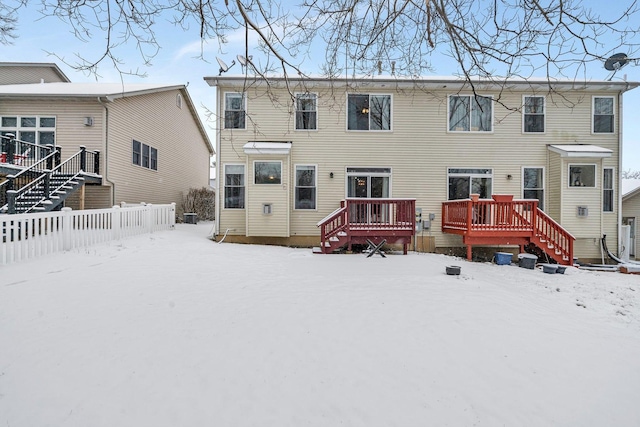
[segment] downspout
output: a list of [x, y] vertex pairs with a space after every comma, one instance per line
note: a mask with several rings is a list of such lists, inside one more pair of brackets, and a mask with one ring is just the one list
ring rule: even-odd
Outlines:
[[[605, 236], [604, 229], [604, 219], [605, 215], [604, 210], [604, 158], [600, 158], [600, 169], [601, 173], [600, 184], [601, 185], [600, 194], [599, 212], [600, 220], [600, 236]], [[603, 242], [599, 241], [599, 245], [601, 254], [601, 262], [604, 266], [605, 262], [605, 255], [603, 249], [602, 243]]]
[[221, 131], [222, 127], [220, 124], [220, 92], [217, 85], [215, 88], [216, 94], [215, 98], [216, 100], [216, 119], [217, 121], [215, 125], [216, 131], [215, 137], [216, 151], [215, 155], [216, 161], [215, 206], [215, 226], [214, 237], [220, 234], [220, 210], [221, 212], [220, 203], [221, 198], [220, 195], [220, 184], [222, 181], [222, 166], [220, 162], [221, 156], [220, 145], [221, 147]]
[[[620, 254], [620, 249], [622, 246], [622, 204], [621, 183], [623, 155], [623, 142], [622, 138], [623, 132], [623, 93], [627, 90], [621, 90], [618, 95], [619, 125], [618, 131], [619, 147], [617, 178], [617, 193], [614, 187], [614, 194], [617, 195], [618, 208], [617, 217], [617, 246], [618, 250], [617, 253]], [[626, 80], [626, 73], [625, 75], [625, 82]]]
[[[115, 182], [111, 181], [109, 178], [109, 164], [110, 164], [108, 160], [109, 156], [108, 133], [108, 127], [109, 113], [107, 105], [102, 100], [100, 96], [97, 99], [99, 103], [104, 108], [103, 115], [103, 122], [104, 126], [103, 139], [104, 155], [103, 159], [104, 169], [103, 177], [105, 181], [111, 184], [112, 190], [111, 202], [111, 206], [115, 206], [116, 202], [115, 203], [116, 186]], [[113, 102], [109, 97], [104, 97], [108, 103]]]

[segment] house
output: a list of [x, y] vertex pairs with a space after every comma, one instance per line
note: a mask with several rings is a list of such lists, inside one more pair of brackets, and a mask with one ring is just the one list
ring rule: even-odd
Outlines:
[[[539, 79], [497, 81], [478, 79], [471, 84], [455, 77], [402, 78], [397, 76], [336, 79], [292, 77], [263, 79], [244, 76], [223, 75], [204, 78], [216, 90], [217, 112], [220, 124], [216, 137], [218, 174], [217, 233], [228, 241], [320, 247], [326, 253], [355, 243], [387, 241], [420, 250], [471, 255], [472, 246], [517, 246], [523, 249], [532, 244], [559, 262], [571, 263], [574, 256], [584, 260], [601, 258], [600, 238], [606, 233], [610, 242], [618, 240], [622, 97], [625, 91], [638, 87], [638, 82], [614, 81], [570, 81]], [[509, 195], [513, 200], [493, 200], [492, 195]]]
[[[213, 148], [185, 85], [109, 83], [71, 83], [54, 64], [3, 63], [0, 69], [0, 100], [0, 133], [3, 137], [3, 156], [0, 160], [0, 187], [4, 177], [15, 175], [29, 165], [48, 155], [46, 149], [60, 152], [60, 163], [82, 153], [85, 185], [77, 186], [81, 191], [65, 195], [64, 205], [74, 208], [103, 208], [122, 203], [179, 203], [190, 188], [207, 186], [209, 182], [209, 164]], [[20, 140], [12, 144], [12, 138]]]
[[55, 63], [35, 63], [13, 62], [0, 62], [0, 85], [13, 84], [45, 83], [58, 82], [70, 82], [69, 78], [63, 73]]
[[[628, 226], [629, 239], [628, 246], [629, 249], [628, 254], [632, 259], [638, 257], [640, 246], [637, 236], [638, 228], [638, 222], [640, 219], [640, 179], [626, 179], [622, 181], [622, 222], [623, 226]], [[626, 247], [625, 236], [623, 232], [623, 240], [622, 245]]]

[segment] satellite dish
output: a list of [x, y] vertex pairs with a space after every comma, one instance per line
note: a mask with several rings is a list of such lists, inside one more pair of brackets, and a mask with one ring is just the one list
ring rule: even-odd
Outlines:
[[246, 56], [241, 55], [237, 55], [238, 62], [240, 63], [243, 68], [250, 64], [252, 59], [252, 56], [244, 57]]
[[605, 62], [604, 68], [609, 71], [616, 71], [629, 63], [629, 59], [625, 53], [617, 53], [608, 58]]
[[229, 68], [236, 64], [234, 59], [229, 67], [221, 58], [216, 57], [217, 62], [218, 62], [220, 67], [219, 70], [219, 76], [223, 73], [227, 72]]

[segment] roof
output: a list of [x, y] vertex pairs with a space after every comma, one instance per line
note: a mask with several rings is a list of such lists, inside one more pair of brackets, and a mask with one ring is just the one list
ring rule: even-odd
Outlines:
[[209, 150], [212, 155], [215, 151], [185, 85], [140, 84], [122, 83], [57, 83], [18, 84], [10, 85], [0, 85], [0, 98], [17, 98], [21, 99], [30, 98], [84, 98], [95, 99], [104, 98], [103, 101], [112, 102], [116, 99], [175, 90], [181, 91], [191, 113], [195, 120]]
[[19, 67], [44, 68], [48, 68], [52, 69], [54, 73], [58, 75], [60, 79], [66, 82], [70, 82], [70, 80], [55, 63], [43, 63], [21, 62], [0, 62], [0, 67]]
[[633, 197], [640, 194], [640, 179], [622, 179], [622, 185], [621, 190], [623, 197], [623, 201]]
[[287, 155], [290, 151], [292, 146], [292, 142], [274, 142], [272, 141], [268, 142], [250, 141], [243, 146], [244, 152], [247, 154], [283, 154]]
[[[263, 84], [275, 85], [280, 84], [284, 85], [288, 83], [294, 85], [298, 83], [322, 86], [331, 86], [336, 87], [363, 84], [379, 87], [393, 87], [446, 88], [453, 89], [470, 88], [469, 82], [465, 77], [449, 76], [420, 76], [406, 77], [387, 75], [331, 78], [324, 76], [266, 76], [228, 75], [224, 74], [219, 76], [205, 76], [204, 80], [211, 86], [253, 86]], [[578, 90], [602, 90], [623, 92], [640, 86], [640, 82], [624, 81], [559, 79], [543, 77], [519, 78], [506, 78], [497, 76], [490, 78], [471, 77], [471, 81], [476, 89], [482, 90], [493, 87], [506, 88], [523, 88], [547, 91], [553, 89]]]
[[109, 100], [148, 93], [160, 92], [169, 90], [182, 89], [186, 87], [185, 85], [138, 84], [124, 83], [57, 83], [50, 83], [24, 84], [4, 85], [0, 85], [0, 97], [93, 97], [105, 97]]
[[611, 157], [613, 151], [609, 149], [593, 145], [583, 144], [569, 144], [565, 145], [549, 145], [548, 149], [561, 155], [561, 157], [585, 157], [600, 158]]

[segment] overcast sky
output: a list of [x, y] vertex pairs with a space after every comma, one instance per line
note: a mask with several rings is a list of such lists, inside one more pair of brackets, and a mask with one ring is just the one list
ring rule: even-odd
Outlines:
[[[179, 28], [159, 21], [157, 37], [162, 48], [152, 60], [150, 66], [144, 64], [135, 44], [130, 43], [119, 50], [123, 70], [136, 70], [147, 74], [145, 78], [124, 76], [124, 81], [144, 83], [188, 84], [189, 93], [200, 112], [201, 118], [209, 130], [210, 138], [214, 140], [213, 123], [206, 123], [205, 109], [215, 110], [214, 90], [204, 82], [203, 77], [217, 75], [219, 66], [216, 61], [216, 55], [230, 64], [237, 54], [244, 53], [244, 34], [231, 34], [223, 52], [215, 41], [202, 45], [197, 31], [186, 32]], [[19, 17], [18, 38], [10, 46], [0, 46], [3, 61], [16, 62], [55, 62], [73, 82], [83, 82], [96, 81], [96, 77], [76, 71], [51, 54], [55, 53], [69, 63], [76, 62], [76, 54], [96, 59], [103, 47], [100, 39], [96, 38], [87, 42], [80, 41], [70, 32], [70, 28], [60, 20], [52, 18], [40, 19], [35, 6], [21, 10]], [[625, 93], [623, 101], [623, 140], [624, 148], [623, 169], [640, 170], [640, 122], [636, 113], [640, 110], [640, 88]], [[118, 82], [122, 76], [109, 63], [105, 62], [99, 68], [100, 82]], [[618, 72], [614, 78], [640, 82], [640, 67], [631, 62], [628, 66]], [[444, 56], [433, 61], [437, 64], [434, 74], [444, 76], [458, 72]], [[605, 80], [611, 73], [594, 63], [588, 70], [588, 76], [595, 80]], [[310, 62], [303, 64], [309, 73], [319, 72], [316, 64]], [[236, 64], [228, 73], [241, 73], [240, 65]], [[597, 7], [606, 7], [606, 3], [599, 3]], [[197, 57], [204, 52], [204, 60]]]

